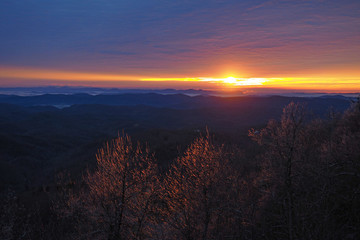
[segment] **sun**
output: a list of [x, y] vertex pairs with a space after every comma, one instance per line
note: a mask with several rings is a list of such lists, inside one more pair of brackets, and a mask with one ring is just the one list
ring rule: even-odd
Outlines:
[[228, 85], [235, 86], [248, 86], [261, 85], [268, 80], [264, 78], [237, 78], [230, 76], [226, 78], [218, 79], [218, 81]]
[[228, 77], [223, 79], [223, 82], [229, 84], [237, 84], [238, 80], [235, 78], [231, 76]]
[[200, 77], [196, 77], [190, 78], [192, 77], [182, 78], [143, 78], [139, 80], [144, 81], [188, 81], [186, 82], [193, 81], [197, 82], [196, 81], [213, 83], [222, 85], [223, 86], [233, 88], [233, 87], [252, 86], [260, 86], [272, 79], [268, 78], [241, 78], [230, 76], [229, 76], [225, 78], [218, 78]]

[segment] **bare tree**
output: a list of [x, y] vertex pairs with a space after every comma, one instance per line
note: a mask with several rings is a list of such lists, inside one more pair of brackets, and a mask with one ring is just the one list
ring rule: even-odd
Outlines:
[[356, 239], [360, 237], [360, 232], [358, 226], [360, 223], [360, 158], [360, 99], [357, 99], [348, 110], [344, 112], [343, 116], [332, 124], [330, 135], [323, 143], [322, 148], [322, 161], [326, 168], [327, 183], [324, 187], [326, 195], [326, 205], [322, 207], [324, 214], [324, 220], [327, 224], [327, 229], [329, 229], [333, 239]]
[[186, 151], [183, 157], [177, 158], [165, 180], [164, 187], [164, 197], [167, 204], [169, 216], [167, 218], [167, 222], [178, 234], [173, 238], [194, 239], [208, 239], [214, 237], [215, 232], [217, 233], [221, 232], [220, 225], [224, 223], [218, 222], [227, 210], [229, 196], [233, 188], [233, 176], [227, 160], [223, 154], [222, 148], [214, 145], [208, 133], [207, 136], [196, 139]]
[[[292, 240], [294, 239], [295, 224], [294, 222], [296, 218], [295, 214], [294, 197], [294, 182], [295, 170], [298, 164], [302, 153], [304, 140], [304, 123], [305, 113], [303, 105], [294, 103], [292, 102], [283, 109], [283, 113], [280, 122], [272, 120], [268, 123], [267, 127], [260, 131], [250, 130], [249, 135], [260, 144], [266, 146], [266, 152], [264, 156], [265, 168], [263, 171], [268, 178], [270, 173], [272, 179], [272, 183], [275, 184], [274, 188], [283, 189], [283, 200], [283, 205], [285, 210], [283, 218], [286, 219], [287, 231], [287, 237], [282, 237]], [[279, 192], [281, 195], [281, 190]]]
[[[129, 136], [124, 136], [117, 138], [100, 149], [97, 155], [97, 169], [93, 172], [88, 172], [84, 179], [88, 188], [88, 192], [81, 192], [75, 195], [71, 195], [68, 201], [68, 206], [72, 213], [79, 212], [80, 225], [79, 229], [81, 233], [81, 238], [98, 239], [143, 239], [147, 237], [151, 234], [151, 215], [156, 190], [157, 180], [157, 167], [154, 161], [153, 155], [149, 152], [148, 148], [141, 148], [140, 144], [134, 145]], [[81, 224], [85, 228], [81, 230]]]
[[14, 191], [8, 190], [0, 193], [0, 239], [8, 240], [17, 239], [30, 239], [34, 235], [35, 229], [32, 228], [31, 220], [33, 220], [32, 212], [26, 210], [26, 208], [20, 202]]

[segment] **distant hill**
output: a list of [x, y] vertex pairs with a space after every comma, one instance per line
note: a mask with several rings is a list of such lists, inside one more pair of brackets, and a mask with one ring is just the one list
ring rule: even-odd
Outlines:
[[93, 95], [82, 93], [76, 94], [48, 94], [32, 96], [0, 95], [0, 103], [14, 104], [24, 106], [55, 106], [59, 108], [67, 107], [78, 104], [96, 104], [118, 106], [130, 106], [143, 105], [156, 107], [182, 109], [207, 108], [234, 108], [249, 107], [256, 108], [258, 104], [276, 107], [283, 106], [291, 101], [300, 102], [304, 102], [317, 111], [327, 110], [327, 107], [331, 106], [337, 108], [341, 111], [348, 106], [350, 98], [340, 95], [327, 95], [319, 97], [294, 97], [272, 96], [262, 96], [221, 97], [202, 95], [192, 96], [181, 94], [167, 94], [167, 95], [155, 93], [136, 93], [114, 94], [107, 94]]
[[[303, 98], [274, 96], [268, 97], [233, 97], [229, 98], [209, 96], [189, 96], [180, 94], [170, 95], [148, 93], [142, 94], [101, 95], [77, 94], [68, 95], [60, 94], [51, 94], [22, 97], [18, 96], [0, 95], [0, 191], [6, 186], [29, 187], [38, 186], [53, 179], [54, 173], [63, 169], [69, 169], [74, 172], [80, 172], [88, 165], [93, 164], [96, 151], [106, 141], [116, 136], [123, 131], [132, 135], [139, 139], [146, 139], [156, 152], [158, 160], [165, 165], [176, 155], [178, 146], [184, 146], [207, 127], [214, 133], [226, 135], [225, 139], [235, 139], [240, 142], [245, 140], [249, 128], [259, 128], [265, 125], [270, 118], [280, 118], [283, 107], [292, 101], [306, 104], [313, 117], [326, 117], [329, 110], [341, 112], [349, 107], [350, 101], [341, 97], [323, 98]], [[57, 105], [68, 106], [64, 108], [52, 107]]]
[[40, 87], [0, 87], [0, 94], [8, 95], [27, 96], [34, 96], [48, 94], [63, 94], [67, 95], [76, 94], [103, 95], [114, 95], [131, 93], [129, 94], [140, 94], [153, 93], [166, 95], [171, 94], [182, 94], [190, 96], [200, 96], [198, 95], [231, 97], [232, 96], [250, 96], [246, 92], [250, 92], [258, 96], [271, 96], [276, 95], [290, 97], [322, 97], [320, 96], [329, 97], [340, 97], [351, 98], [359, 96], [359, 92], [354, 91], [353, 93], [337, 93], [309, 92], [298, 91], [286, 89], [265, 88], [261, 89], [257, 88], [244, 88], [235, 90], [230, 92], [213, 90], [193, 89], [155, 89], [143, 88], [145, 89], [137, 88], [106, 88], [96, 87], [74, 86], [42, 86]]
[[183, 90], [175, 89], [140, 89], [108, 88], [86, 87], [81, 87], [59, 86], [46, 86], [42, 87], [16, 87], [0, 88], [0, 94], [12, 95], [27, 96], [31, 96], [47, 94], [73, 94], [84, 93], [92, 95], [107, 94], [118, 94], [133, 93], [137, 94], [142, 93], [147, 93], [170, 94], [184, 94], [192, 96], [197, 95], [214, 95], [216, 92], [212, 91], [197, 89], [187, 89]]

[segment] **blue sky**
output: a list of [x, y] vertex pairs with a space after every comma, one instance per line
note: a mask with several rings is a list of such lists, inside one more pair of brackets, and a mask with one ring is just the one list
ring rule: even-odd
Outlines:
[[360, 1], [343, 0], [339, 1], [215, 1], [165, 1], [133, 0], [129, 1], [61, 0], [25, 0], [21, 1], [3, 0], [0, 3], [0, 65], [4, 67], [21, 67], [86, 72], [96, 72], [132, 75], [200, 77], [218, 76], [230, 72], [243, 77], [272, 77], [290, 75], [298, 76], [302, 74], [317, 75], [327, 71], [350, 72], [352, 77], [357, 76], [360, 59]]

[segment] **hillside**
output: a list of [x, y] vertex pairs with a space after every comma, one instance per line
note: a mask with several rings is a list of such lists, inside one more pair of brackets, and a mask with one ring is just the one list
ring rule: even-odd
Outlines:
[[[73, 172], [81, 172], [86, 165], [92, 164], [97, 149], [107, 140], [115, 137], [120, 133], [124, 132], [136, 136], [140, 139], [147, 139], [150, 145], [155, 146], [156, 153], [161, 163], [167, 165], [176, 154], [176, 150], [179, 146], [187, 144], [197, 135], [207, 127], [218, 134], [226, 134], [223, 138], [241, 142], [248, 141], [247, 136], [248, 129], [262, 127], [270, 118], [278, 118], [281, 114], [283, 107], [292, 101], [305, 103], [308, 107], [311, 117], [325, 117], [330, 109], [341, 112], [348, 108], [350, 101], [343, 98], [319, 98], [269, 97], [239, 97], [227, 98], [207, 96], [190, 97], [185, 95], [135, 94], [111, 95], [102, 95], [94, 96], [86, 94], [76, 94], [72, 95], [45, 95], [24, 97], [0, 95], [0, 106], [0, 139], [2, 147], [0, 151], [1, 177], [0, 181], [2, 188], [11, 185], [18, 187], [34, 187], [53, 180], [54, 172], [67, 169]], [[57, 108], [51, 105], [69, 105], [69, 107]]]

